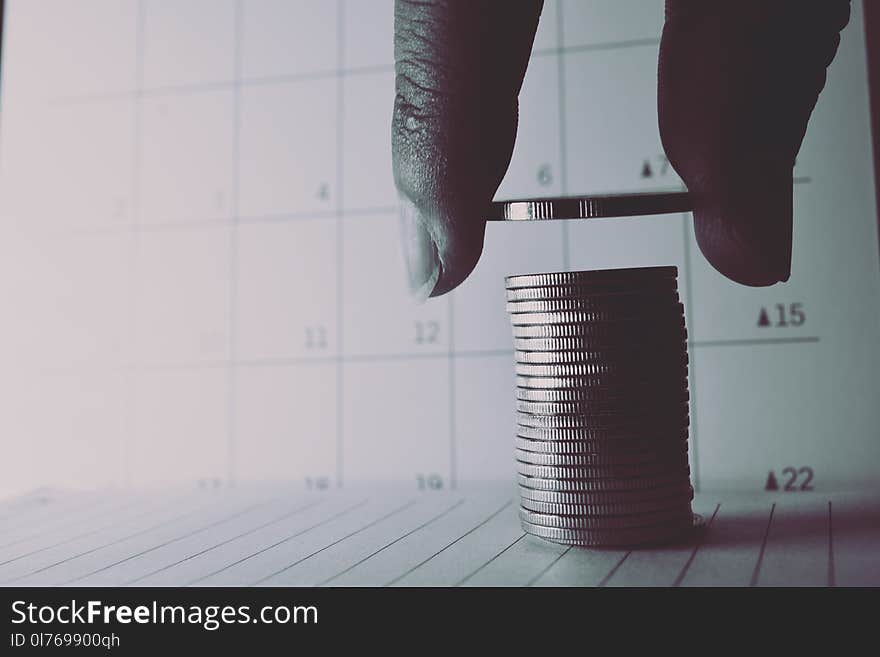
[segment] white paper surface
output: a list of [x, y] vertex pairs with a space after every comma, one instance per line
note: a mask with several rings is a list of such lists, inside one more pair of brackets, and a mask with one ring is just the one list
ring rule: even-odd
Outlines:
[[[459, 291], [416, 308], [407, 301], [399, 252], [389, 133], [393, 86], [391, 1], [271, 2], [256, 0], [11, 0], [6, 3], [0, 148], [0, 294], [5, 308], [0, 330], [0, 447], [0, 496], [47, 486], [88, 488], [284, 480], [307, 489], [378, 480], [402, 481], [415, 495], [426, 482], [448, 489], [473, 480], [511, 480], [514, 425], [512, 346], [503, 303], [503, 275], [530, 271], [677, 264], [691, 343], [691, 453], [694, 484], [761, 490], [771, 470], [783, 486], [795, 468], [794, 488], [805, 484], [809, 467], [818, 492], [875, 484], [880, 455], [877, 373], [880, 369], [880, 283], [861, 2], [856, 2], [796, 166], [793, 274], [790, 282], [761, 290], [729, 283], [702, 260], [686, 215], [560, 225], [490, 225], [481, 264]], [[547, 1], [521, 99], [521, 122], [515, 155], [497, 197], [673, 189], [681, 183], [663, 164], [656, 123], [655, 80], [662, 2]], [[764, 309], [771, 325], [758, 325]]]

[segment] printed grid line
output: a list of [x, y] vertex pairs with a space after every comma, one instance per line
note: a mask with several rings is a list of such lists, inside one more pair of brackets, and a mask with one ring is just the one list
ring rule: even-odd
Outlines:
[[[557, 11], [556, 35], [559, 47], [555, 55], [557, 62], [557, 72], [558, 80], [557, 85], [558, 95], [557, 104], [559, 127], [560, 188], [562, 196], [567, 196], [568, 190], [567, 154], [566, 116], [565, 103], [566, 99], [565, 58], [563, 53], [564, 41], [564, 27], [563, 2], [557, 2]], [[565, 220], [561, 225], [562, 245], [562, 261], [564, 270], [570, 270], [569, 223]]]
[[757, 586], [769, 536], [771, 530], [771, 526], [776, 508], [776, 502], [771, 505], [765, 529], [759, 551], [755, 565], [748, 586], [753, 587]]
[[382, 586], [390, 587], [411, 574], [434, 559], [441, 554], [467, 537], [483, 527], [510, 506], [513, 502], [509, 500], [496, 510], [484, 519], [448, 543], [428, 557]]
[[[241, 87], [240, 83], [242, 51], [243, 0], [236, 0], [234, 8], [234, 47], [233, 62], [236, 83], [233, 88], [233, 122], [231, 204], [233, 219], [229, 234], [230, 265], [229, 278], [229, 299], [227, 348], [232, 364], [237, 360], [238, 272], [239, 246], [239, 233], [240, 159]], [[236, 482], [237, 428], [237, 374], [238, 368], [231, 364], [227, 369], [227, 407], [226, 411], [227, 451], [227, 484], [232, 485]]]
[[712, 515], [708, 521], [704, 530], [699, 538], [695, 543], [689, 555], [687, 560], [674, 580], [671, 587], [680, 587], [688, 571], [696, 556], [699, 549], [705, 542], [706, 534], [710, 531], [721, 506], [721, 502], [717, 503]]
[[[138, 0], [134, 49], [135, 49], [135, 68], [134, 72], [135, 92], [133, 106], [132, 191], [130, 227], [130, 256], [128, 266], [128, 324], [127, 331], [129, 355], [133, 358], [139, 317], [137, 295], [140, 267], [141, 245], [140, 240], [141, 208], [141, 194], [140, 177], [141, 171], [143, 110], [141, 90], [144, 78], [144, 46], [145, 12], [144, 0]], [[132, 484], [132, 458], [133, 440], [137, 419], [137, 386], [133, 373], [126, 375], [125, 386], [124, 430], [121, 435], [122, 479], [127, 486]]]
[[[68, 544], [81, 539], [96, 535], [113, 528], [120, 521], [116, 518], [114, 521], [74, 535], [61, 540], [32, 550], [7, 559], [0, 562], [0, 566], [4, 566], [21, 560]], [[155, 513], [155, 508], [135, 515], [135, 520]], [[0, 580], [0, 584], [16, 579], [20, 579], [20, 577], [11, 578], [13, 579]]]
[[262, 584], [286, 571], [327, 550], [368, 529], [372, 528], [391, 517], [411, 507], [416, 503], [414, 499], [405, 504], [395, 508], [389, 512], [373, 520], [353, 531], [312, 552], [305, 556], [300, 558], [284, 567], [265, 576], [253, 583], [254, 586]]
[[[122, 100], [139, 96], [144, 97], [161, 97], [227, 90], [237, 85], [246, 87], [257, 86], [264, 86], [343, 77], [352, 77], [394, 72], [394, 64], [344, 67], [341, 63], [338, 67], [296, 74], [242, 77], [204, 83], [194, 83], [157, 86], [107, 92], [58, 96], [49, 99], [50, 106], [59, 106]], [[661, 41], [657, 38], [621, 40], [590, 44], [542, 48], [534, 50], [530, 58], [559, 57], [565, 55], [586, 52], [593, 52], [650, 46], [656, 46]]]
[[456, 375], [455, 334], [454, 312], [456, 293], [451, 292], [447, 304], [447, 318], [449, 335], [447, 360], [448, 366], [448, 401], [449, 423], [449, 457], [450, 461], [449, 470], [450, 486], [454, 491], [457, 487], [457, 454]]
[[[72, 527], [76, 527], [84, 522], [104, 517], [108, 514], [113, 514], [149, 503], [145, 500], [139, 499], [134, 501], [127, 501], [121, 505], [111, 506], [109, 509], [103, 508], [97, 513], [86, 515], [47, 529], [45, 527], [35, 534], [31, 534], [6, 543], [0, 546], [3, 549], [43, 537], [52, 533]], [[13, 562], [21, 558], [41, 551], [48, 548], [41, 548], [36, 550], [0, 561], [0, 566]], [[76, 535], [71, 540], [81, 537]], [[49, 548], [54, 547], [56, 545], [50, 545]]]
[[201, 556], [218, 548], [255, 533], [313, 508], [321, 504], [324, 500], [318, 500], [297, 507], [258, 525], [190, 554], [171, 563], [164, 565], [145, 574], [141, 575], [122, 584], [124, 586], [128, 586], [175, 567], [190, 560]]
[[621, 558], [616, 562], [605, 576], [598, 582], [597, 587], [602, 588], [606, 586], [619, 569], [632, 553], [632, 549], [625, 552]]
[[[152, 221], [148, 224], [142, 224], [136, 227], [137, 231], [142, 234], [202, 228], [223, 227], [231, 226], [234, 220], [241, 225], [294, 222], [322, 219], [336, 219], [337, 209], [327, 210], [295, 211], [253, 215], [239, 214], [235, 217], [231, 216], [218, 218], [165, 221]], [[117, 235], [131, 232], [136, 229], [130, 226], [87, 226], [58, 230], [57, 234], [61, 236], [79, 237]], [[344, 217], [369, 216], [384, 216], [398, 212], [399, 205], [380, 205], [376, 206], [348, 207], [344, 205], [342, 210]], [[672, 188], [653, 188], [651, 193], [674, 192], [683, 191], [681, 186]], [[590, 193], [599, 196], [618, 194], [620, 190], [595, 190]], [[806, 177], [793, 178], [794, 185], [810, 184], [811, 180]], [[569, 226], [573, 223], [569, 220], [560, 222], [560, 226]], [[594, 221], [590, 219], [575, 220], [575, 224]], [[655, 215], [656, 220], [663, 222], [665, 215]], [[682, 215], [667, 215], [671, 218], [678, 218]]]
[[834, 548], [833, 517], [832, 519], [832, 501], [828, 500], [827, 504], [828, 538], [828, 556], [827, 583], [828, 587], [836, 587], [836, 574]]
[[[337, 354], [344, 354], [343, 314], [344, 304], [344, 229], [345, 225], [344, 206], [344, 100], [345, 84], [343, 74], [338, 74], [336, 78], [337, 82], [336, 153], [336, 226], [337, 233], [336, 254], [337, 295], [336, 304]], [[344, 446], [345, 442], [344, 405], [345, 400], [344, 381], [345, 372], [344, 361], [339, 360], [336, 369], [336, 487], [342, 487], [344, 482]], [[345, 0], [337, 0], [337, 66], [341, 69], [344, 63], [344, 22]]]
[[450, 513], [465, 503], [464, 499], [458, 501], [438, 514], [433, 515], [427, 520], [416, 527], [403, 533], [374, 551], [338, 572], [334, 575], [320, 582], [317, 586], [327, 586], [329, 583], [347, 573], [401, 541], [429, 526]]
[[336, 513], [326, 516], [316, 523], [299, 530], [279, 540], [264, 546], [258, 550], [237, 559], [230, 563], [228, 563], [220, 568], [187, 583], [186, 586], [191, 586], [228, 570], [233, 567], [238, 565], [268, 551], [307, 533], [314, 529], [327, 524], [340, 517], [368, 503], [369, 499], [366, 498], [353, 505], [347, 507]]
[[560, 553], [545, 567], [525, 584], [526, 587], [534, 587], [540, 579], [545, 575], [564, 557], [575, 547], [573, 545], [569, 545]]
[[248, 514], [258, 508], [267, 506], [273, 500], [265, 500], [248, 506], [232, 514], [217, 519], [175, 536], [130, 555], [102, 566], [85, 574], [78, 576], [63, 583], [65, 585], [82, 580], [130, 561], [187, 538], [194, 536]]
[[[98, 368], [90, 365], [49, 368], [38, 370], [43, 374], [61, 375], [87, 372], [157, 372], [215, 370], [229, 367], [240, 368], [263, 368], [316, 365], [334, 363], [341, 361], [348, 363], [371, 363], [418, 360], [444, 360], [450, 357], [448, 351], [414, 352], [287, 357], [252, 359], [205, 361], [189, 361], [123, 365]], [[806, 336], [798, 338], [739, 339], [704, 341], [688, 341], [688, 346], [697, 349], [709, 348], [713, 349], [726, 348], [817, 344], [821, 339], [817, 336]], [[453, 351], [451, 357], [457, 360], [514, 356], [516, 350], [512, 348]]]
[[464, 585], [468, 581], [491, 564], [526, 537], [529, 534], [521, 533], [515, 540], [499, 551], [475, 570], [454, 584], [455, 587], [459, 587]]
[[210, 506], [209, 504], [178, 515], [173, 516], [162, 521], [148, 526], [131, 533], [126, 534], [111, 541], [96, 546], [87, 550], [74, 554], [24, 574], [7, 580], [3, 580], [0, 584], [5, 584], [29, 577], [49, 570], [58, 566], [118, 544], [135, 537], [143, 535], [160, 528], [171, 525], [181, 520], [195, 515], [202, 512]]

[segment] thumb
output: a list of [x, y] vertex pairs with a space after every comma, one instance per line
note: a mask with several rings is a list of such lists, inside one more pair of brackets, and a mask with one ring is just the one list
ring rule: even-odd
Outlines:
[[696, 239], [704, 255], [719, 272], [743, 285], [764, 286], [789, 279], [791, 266], [792, 234], [792, 171], [812, 110], [825, 83], [826, 69], [836, 53], [841, 31], [849, 20], [850, 0], [667, 0], [658, 71], [658, 108], [661, 136], [668, 158], [693, 195]]
[[396, 91], [392, 122], [392, 150], [395, 181], [401, 196], [401, 231], [411, 293], [420, 300], [452, 290], [470, 274], [481, 254], [488, 206], [510, 162], [516, 133], [518, 113], [517, 98], [527, 64], [542, 4], [540, 0], [510, 2], [506, 0], [395, 0], [395, 45]]

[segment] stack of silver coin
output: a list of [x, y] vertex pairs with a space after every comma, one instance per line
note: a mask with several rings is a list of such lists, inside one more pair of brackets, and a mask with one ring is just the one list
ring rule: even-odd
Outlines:
[[525, 532], [559, 543], [592, 546], [633, 545], [666, 542], [684, 537], [694, 526], [687, 444], [689, 422], [687, 337], [675, 266], [519, 275], [506, 277], [507, 309], [511, 316], [516, 353], [518, 427], [515, 452], [521, 498], [520, 519]]

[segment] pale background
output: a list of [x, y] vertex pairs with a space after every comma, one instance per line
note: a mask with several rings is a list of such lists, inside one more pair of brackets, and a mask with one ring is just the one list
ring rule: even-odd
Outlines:
[[[393, 98], [392, 3], [378, 0], [7, 0], [0, 113], [0, 497], [44, 486], [83, 488], [159, 485], [213, 486], [255, 480], [289, 480], [308, 488], [388, 479], [447, 488], [472, 480], [513, 480], [513, 355], [502, 291], [504, 274], [569, 269], [678, 264], [691, 342], [692, 475], [697, 487], [761, 490], [771, 469], [784, 485], [783, 468], [812, 467], [816, 491], [876, 485], [880, 454], [880, 281], [861, 3], [857, 1], [798, 160], [792, 281], [763, 290], [741, 287], [716, 274], [698, 252], [687, 215], [586, 223], [490, 226], [484, 256], [471, 278], [457, 292], [415, 308], [406, 300], [390, 160], [390, 112]], [[514, 158], [497, 198], [679, 188], [679, 180], [664, 166], [656, 122], [656, 64], [662, 0], [549, 0], [521, 98], [521, 125]], [[757, 325], [763, 307], [772, 326]], [[781, 303], [789, 325], [778, 326]]]

